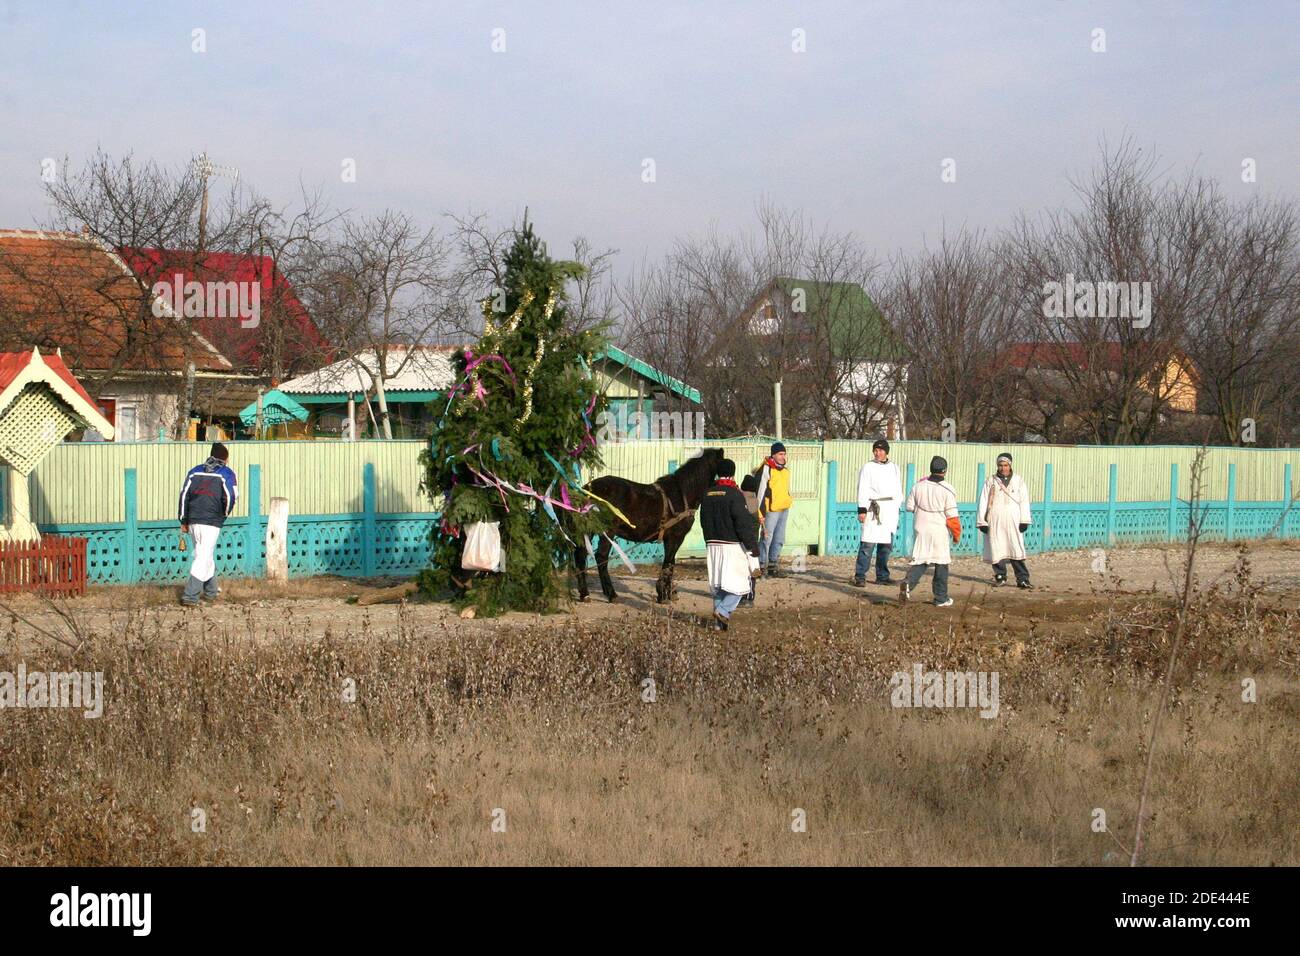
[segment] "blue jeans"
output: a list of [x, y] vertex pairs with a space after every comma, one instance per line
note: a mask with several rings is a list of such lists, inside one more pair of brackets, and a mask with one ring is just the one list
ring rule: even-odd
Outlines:
[[725, 618], [729, 618], [745, 595], [730, 593], [719, 588], [715, 590], [713, 595], [715, 612], [721, 615]]
[[759, 545], [759, 555], [760, 565], [766, 568], [778, 563], [781, 549], [784, 543], [786, 526], [789, 510], [769, 512], [765, 515], [763, 533]]
[[1006, 581], [1007, 573], [1006, 565], [1008, 561], [1012, 566], [1017, 583], [1029, 583], [1029, 573], [1025, 560], [1006, 559], [992, 565], [995, 575], [1000, 580]]
[[876, 582], [881, 583], [888, 583], [890, 579], [890, 573], [888, 567], [888, 561], [892, 552], [892, 535], [889, 543], [874, 543], [864, 542], [860, 543], [855, 566], [854, 577], [864, 579], [870, 567], [873, 548], [876, 556]]
[[910, 591], [914, 591], [919, 584], [927, 569], [934, 568], [932, 586], [935, 603], [942, 603], [948, 600], [949, 564], [918, 564], [910, 566], [906, 579]]
[[194, 575], [189, 576], [182, 595], [182, 600], [189, 604], [198, 604], [201, 598], [215, 600], [218, 596], [218, 587], [217, 578], [215, 574], [207, 582], [200, 582]]

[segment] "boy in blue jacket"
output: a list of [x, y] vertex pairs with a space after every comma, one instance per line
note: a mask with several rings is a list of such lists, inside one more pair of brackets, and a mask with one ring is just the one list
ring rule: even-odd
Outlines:
[[191, 469], [186, 476], [180, 493], [178, 515], [182, 533], [192, 534], [194, 544], [194, 555], [189, 577], [181, 598], [182, 605], [197, 606], [202, 598], [215, 601], [218, 591], [215, 568], [215, 548], [225, 519], [233, 512], [238, 494], [235, 474], [227, 465], [229, 452], [225, 445], [217, 441], [212, 447], [210, 455], [204, 463]]

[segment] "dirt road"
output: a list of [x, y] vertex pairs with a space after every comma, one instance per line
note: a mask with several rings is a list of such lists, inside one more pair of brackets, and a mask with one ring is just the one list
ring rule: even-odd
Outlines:
[[[679, 626], [707, 620], [711, 612], [702, 558], [680, 560], [675, 578], [680, 595], [670, 608], [654, 604], [655, 566], [641, 566], [635, 575], [624, 569], [613, 576], [620, 596], [614, 604], [604, 600], [592, 574], [595, 591], [589, 604], [574, 603], [569, 612], [547, 616], [513, 613], [491, 620], [461, 620], [449, 605], [416, 600], [407, 605], [357, 606], [346, 601], [369, 587], [394, 583], [328, 577], [295, 581], [279, 591], [262, 581], [226, 580], [220, 602], [195, 610], [176, 605], [178, 589], [149, 586], [92, 588], [86, 596], [53, 605], [24, 594], [0, 599], [0, 639], [40, 641], [39, 631], [69, 637], [119, 630], [129, 614], [156, 616], [175, 633], [193, 636], [260, 633], [311, 639], [330, 633], [380, 632], [396, 627], [404, 614], [407, 626], [481, 630], [517, 624], [565, 625], [575, 620], [593, 623], [622, 620], [631, 615], [668, 616]], [[991, 587], [990, 567], [975, 558], [961, 558], [952, 565], [950, 588], [955, 604], [949, 610], [930, 607], [930, 583], [923, 581], [913, 599], [913, 613], [960, 615], [973, 609], [993, 610], [1017, 617], [1060, 617], [1063, 610], [1097, 606], [1118, 593], [1173, 592], [1181, 561], [1180, 549], [1120, 548], [1107, 551], [1077, 551], [1034, 556], [1029, 563], [1035, 591]], [[847, 611], [869, 605], [884, 613], [897, 606], [897, 587], [869, 584], [861, 590], [849, 585], [854, 560], [848, 557], [813, 557], [802, 572], [760, 581], [757, 607], [737, 611], [735, 631], [762, 629], [771, 618], [837, 606]], [[1270, 599], [1289, 602], [1300, 592], [1300, 543], [1273, 543], [1251, 545], [1245, 552], [1253, 579]], [[1231, 580], [1240, 556], [1235, 547], [1205, 546], [1198, 556], [1198, 578], [1202, 585]], [[906, 570], [904, 560], [893, 561], [895, 580]]]

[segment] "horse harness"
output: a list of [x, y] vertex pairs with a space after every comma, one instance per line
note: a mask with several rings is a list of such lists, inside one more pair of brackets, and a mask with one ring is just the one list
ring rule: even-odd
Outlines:
[[660, 528], [655, 540], [662, 542], [666, 533], [671, 527], [680, 522], [694, 517], [696, 509], [685, 507], [686, 503], [684, 498], [682, 510], [675, 510], [669, 495], [657, 480], [652, 486], [660, 493], [661, 503], [661, 509]]

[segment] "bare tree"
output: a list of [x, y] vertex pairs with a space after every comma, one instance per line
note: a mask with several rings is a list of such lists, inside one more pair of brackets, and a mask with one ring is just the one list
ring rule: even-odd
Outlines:
[[371, 218], [343, 218], [339, 235], [316, 251], [317, 259], [305, 268], [311, 279], [309, 296], [314, 314], [330, 339], [346, 352], [352, 367], [369, 385], [366, 398], [377, 403], [376, 420], [385, 438], [392, 438], [385, 382], [428, 360], [426, 352], [414, 347], [435, 341], [456, 324], [460, 283], [451, 241], [431, 228], [420, 228], [408, 214], [387, 210]]
[[[1073, 183], [1082, 205], [1077, 209], [1046, 212], [1038, 221], [1022, 216], [1007, 236], [1014, 251], [1010, 265], [1021, 310], [1022, 341], [1033, 347], [1033, 367], [1050, 372], [1059, 394], [1070, 396], [1068, 411], [1083, 438], [1099, 444], [1129, 444], [1150, 440], [1169, 412], [1172, 400], [1192, 387], [1181, 347], [1188, 319], [1201, 300], [1213, 205], [1213, 190], [1207, 181], [1192, 178], [1170, 183], [1158, 170], [1156, 161], [1126, 139], [1114, 151], [1103, 148], [1102, 158], [1086, 179]], [[1052, 310], [1051, 286], [1061, 290]]]
[[[642, 265], [639, 271], [620, 284], [617, 291], [622, 324], [622, 338], [628, 349], [661, 371], [687, 383], [702, 381], [707, 369], [705, 353], [712, 340], [711, 316], [706, 299], [690, 288], [674, 260], [670, 258], [662, 262]], [[712, 414], [711, 401], [719, 390], [717, 383], [710, 379], [710, 388], [703, 390], [707, 413]], [[674, 401], [670, 398], [668, 411], [683, 410], [671, 407]]]
[[617, 327], [621, 317], [618, 306], [617, 290], [612, 280], [612, 267], [617, 250], [610, 248], [596, 250], [586, 237], [578, 236], [573, 242], [571, 259], [583, 267], [584, 271], [577, 279], [572, 281], [566, 314], [569, 328], [576, 331], [603, 327], [609, 333], [617, 336]]
[[872, 399], [891, 392], [893, 370], [881, 375], [882, 340], [895, 338], [863, 288], [875, 266], [854, 235], [816, 228], [802, 215], [764, 202], [757, 210], [758, 229], [754, 233], [679, 239], [664, 261], [644, 267], [620, 291], [629, 342], [652, 363], [683, 380], [709, 383], [704, 392], [706, 411], [715, 434], [771, 432], [774, 426], [774, 386], [782, 383], [784, 432], [798, 437], [870, 431], [880, 425], [881, 403]]
[[1205, 265], [1208, 276], [1200, 285], [1202, 295], [1188, 315], [1184, 342], [1216, 424], [1218, 439], [1228, 444], [1243, 444], [1263, 440], [1255, 431], [1267, 422], [1270, 437], [1275, 444], [1292, 438], [1294, 423], [1289, 414], [1296, 394], [1294, 371], [1300, 361], [1300, 226], [1294, 202], [1256, 200], [1243, 204], [1231, 204], [1216, 198]]
[[882, 309], [903, 338], [910, 361], [906, 393], [913, 423], [936, 435], [947, 433], [959, 440], [1001, 437], [998, 429], [1007, 400], [1007, 381], [1001, 372], [1001, 357], [1015, 333], [1015, 308], [1002, 273], [1003, 251], [980, 233], [963, 230], [953, 236], [943, 235], [937, 247], [896, 259], [882, 296]]
[[[277, 206], [257, 196], [246, 205], [230, 244], [255, 262], [256, 278], [265, 288], [261, 304], [257, 371], [275, 383], [331, 361], [335, 347], [321, 332], [295, 290], [295, 279], [300, 278], [310, 285], [312, 268], [327, 260], [322, 255], [330, 230], [342, 216], [328, 207], [319, 192], [311, 193], [302, 187], [299, 202], [293, 206]], [[214, 345], [221, 349], [223, 343], [214, 339]]]

